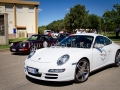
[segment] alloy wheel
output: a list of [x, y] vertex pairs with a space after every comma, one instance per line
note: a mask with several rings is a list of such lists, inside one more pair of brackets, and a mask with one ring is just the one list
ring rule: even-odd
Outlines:
[[87, 80], [89, 75], [90, 69], [89, 68], [89, 64], [87, 60], [85, 59], [81, 59], [83, 60], [80, 60], [76, 66], [75, 80], [75, 82], [83, 82]]

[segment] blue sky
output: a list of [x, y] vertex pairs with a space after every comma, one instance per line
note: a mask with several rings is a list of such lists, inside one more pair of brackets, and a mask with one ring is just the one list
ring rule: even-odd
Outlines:
[[32, 1], [36, 1], [40, 2], [40, 4], [38, 8], [39, 8], [38, 19], [38, 26], [47, 25], [55, 20], [59, 20], [64, 18], [65, 17], [65, 13], [66, 14], [70, 11], [68, 10], [78, 4], [85, 5], [87, 11], [88, 10], [89, 10], [89, 14], [95, 14], [99, 16], [102, 16], [105, 11], [106, 10], [110, 10], [112, 9], [114, 4], [120, 4], [120, 0], [34, 0]]

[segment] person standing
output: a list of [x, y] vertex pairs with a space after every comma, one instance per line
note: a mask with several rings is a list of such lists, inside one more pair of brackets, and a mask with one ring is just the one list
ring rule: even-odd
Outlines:
[[98, 35], [98, 28], [96, 28], [96, 32]]
[[98, 28], [97, 28], [93, 30], [93, 33], [98, 34]]
[[81, 29], [78, 29], [76, 33], [76, 34], [80, 34], [81, 33]]
[[119, 32], [119, 27], [117, 25], [116, 30], [116, 38], [118, 38]]
[[82, 33], [86, 33], [86, 30], [84, 29], [83, 28]]

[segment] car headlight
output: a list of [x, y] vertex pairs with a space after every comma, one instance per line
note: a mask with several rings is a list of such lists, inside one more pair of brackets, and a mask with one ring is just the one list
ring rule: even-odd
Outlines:
[[58, 59], [57, 64], [58, 65], [63, 65], [64, 64], [69, 60], [70, 56], [66, 54], [67, 55], [64, 55]]
[[9, 45], [12, 46], [14, 44], [12, 43]]
[[37, 51], [34, 51], [29, 54], [27, 59], [31, 58], [35, 53]]

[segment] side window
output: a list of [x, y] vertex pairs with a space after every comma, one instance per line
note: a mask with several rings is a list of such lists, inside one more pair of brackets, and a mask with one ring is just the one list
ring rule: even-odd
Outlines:
[[22, 12], [22, 6], [20, 5], [15, 6], [17, 7], [17, 12]]
[[47, 36], [45, 36], [46, 41], [47, 40], [51, 40], [51, 37]]
[[47, 40], [46, 39], [46, 37], [45, 36], [41, 36], [40, 40], [43, 41]]
[[101, 44], [105, 45], [104, 39], [103, 36], [97, 36], [95, 40], [95, 43], [94, 44], [98, 43], [96, 44]]
[[104, 36], [105, 44], [106, 45], [108, 45], [112, 43], [112, 41], [105, 37]]
[[38, 36], [33, 36], [32, 35], [31, 40], [37, 40]]
[[8, 4], [5, 5], [5, 10], [8, 11], [12, 12], [13, 10], [14, 12], [13, 5], [9, 4]]
[[34, 13], [34, 6], [29, 6], [28, 11], [30, 13]]

